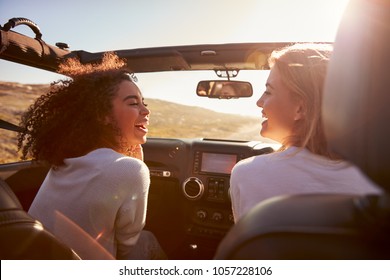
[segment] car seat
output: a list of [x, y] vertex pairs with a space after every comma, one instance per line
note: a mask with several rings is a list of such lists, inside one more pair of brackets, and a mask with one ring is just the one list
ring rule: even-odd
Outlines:
[[390, 64], [390, 2], [385, 0], [353, 0], [348, 4], [339, 27], [325, 85], [323, 108], [323, 116], [326, 133], [330, 147], [347, 160], [355, 164], [374, 182], [384, 190], [383, 195], [371, 196], [315, 194], [278, 197], [259, 203], [230, 230], [219, 246], [214, 259], [390, 259], [390, 200], [389, 196], [390, 184], [390, 108], [390, 78], [388, 68]]
[[48, 260], [52, 259], [59, 260], [64, 260], [79, 259], [78, 255], [72, 250], [61, 242], [53, 235], [44, 228], [40, 222], [34, 219], [24, 211], [19, 201], [8, 185], [2, 180], [0, 180], [0, 260], [10, 259], [15, 260], [19, 259], [30, 260], [35, 259]]

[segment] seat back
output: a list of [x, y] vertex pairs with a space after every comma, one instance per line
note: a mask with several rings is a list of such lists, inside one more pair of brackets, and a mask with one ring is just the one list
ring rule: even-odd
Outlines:
[[54, 236], [44, 228], [40, 222], [34, 219], [24, 211], [20, 203], [15, 195], [6, 183], [0, 179], [0, 259], [23, 259], [25, 260], [40, 259], [48, 260], [53, 259], [57, 260], [66, 259], [80, 259], [75, 252], [61, 242]]
[[386, 190], [390, 192], [390, 150], [389, 146], [390, 138], [390, 74], [389, 70], [390, 64], [390, 0], [356, 0], [351, 2], [340, 25], [334, 46], [334, 53], [329, 65], [329, 69], [325, 86], [325, 91], [323, 105], [323, 114], [326, 135], [331, 148], [345, 158], [358, 166], [368, 177]]
[[261, 203], [254, 208], [235, 225], [221, 243], [215, 256], [216, 259], [390, 259], [390, 199], [389, 195], [390, 185], [390, 109], [390, 75], [388, 69], [390, 65], [390, 0], [351, 0], [341, 21], [328, 71], [324, 94], [323, 111], [324, 124], [330, 147], [346, 159], [357, 165], [371, 180], [384, 189], [384, 194], [379, 196], [328, 195], [318, 194], [275, 198]]
[[309, 194], [273, 198], [258, 204], [245, 215], [228, 233], [219, 246], [214, 259], [298, 259], [302, 260], [313, 259], [323, 260], [338, 259], [390, 259], [388, 236], [389, 230], [383, 227], [385, 218], [376, 210], [378, 204], [382, 203], [379, 196], [369, 196], [363, 197], [355, 195]]

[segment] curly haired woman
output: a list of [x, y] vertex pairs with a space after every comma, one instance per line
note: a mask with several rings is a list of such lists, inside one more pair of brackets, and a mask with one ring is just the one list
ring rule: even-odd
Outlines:
[[[143, 160], [142, 144], [146, 142], [147, 129], [150, 113], [139, 89], [133, 81], [131, 74], [124, 69], [125, 63], [114, 54], [106, 53], [101, 63], [84, 65], [75, 59], [69, 59], [60, 66], [60, 72], [70, 77], [52, 84], [50, 92], [37, 99], [23, 116], [21, 123], [22, 131], [19, 135], [18, 143], [24, 158], [30, 157], [36, 160], [47, 162], [52, 166], [29, 210], [29, 214], [41, 221], [48, 229], [72, 248], [83, 258], [94, 259], [109, 257], [120, 259], [139, 259], [166, 258], [153, 234], [142, 230], [145, 223], [147, 200], [150, 181], [149, 171]], [[105, 253], [100, 254], [96, 248], [100, 248]]]

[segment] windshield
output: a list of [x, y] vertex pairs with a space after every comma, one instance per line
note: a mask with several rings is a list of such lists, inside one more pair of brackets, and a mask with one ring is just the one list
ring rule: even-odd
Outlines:
[[198, 81], [205, 79], [216, 78], [214, 72], [210, 71], [178, 71], [176, 72], [163, 72], [157, 73], [137, 74], [138, 84], [151, 110], [151, 121], [149, 137], [199, 138], [206, 138], [240, 140], [261, 140], [259, 133], [261, 122], [261, 109], [256, 106], [256, 102], [264, 90], [264, 86], [268, 71], [241, 71], [236, 79], [244, 80], [251, 82], [254, 90], [253, 96], [249, 98], [231, 99], [215, 99], [203, 98], [196, 95], [196, 89]]

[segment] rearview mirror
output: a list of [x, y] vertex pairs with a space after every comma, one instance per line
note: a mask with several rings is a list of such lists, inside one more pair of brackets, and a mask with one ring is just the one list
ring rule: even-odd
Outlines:
[[212, 98], [226, 99], [246, 97], [251, 97], [253, 93], [252, 85], [248, 82], [237, 81], [225, 80], [210, 80], [206, 81], [199, 81], [196, 91], [198, 96]]

